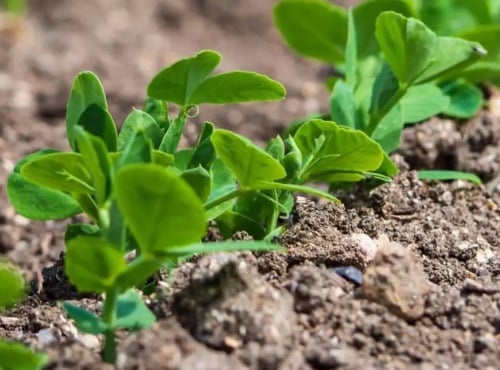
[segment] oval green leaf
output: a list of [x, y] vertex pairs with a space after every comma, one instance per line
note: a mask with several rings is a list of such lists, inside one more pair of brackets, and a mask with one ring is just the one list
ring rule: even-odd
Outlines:
[[294, 139], [297, 146], [300, 150], [305, 162], [299, 178], [301, 183], [309, 181], [326, 181], [330, 182], [347, 181], [358, 181], [364, 178], [363, 172], [376, 170], [383, 161], [383, 153], [381, 147], [364, 133], [360, 131], [342, 127], [331, 121], [311, 120], [302, 125], [295, 134]]
[[438, 87], [434, 84], [429, 83], [427, 84], [413, 86], [409, 89], [400, 101], [404, 123], [414, 123], [422, 121], [445, 111], [450, 103], [450, 98]]
[[0, 259], [0, 280], [2, 283], [0, 290], [0, 311], [4, 308], [8, 308], [13, 305], [17, 303], [25, 296], [26, 292], [26, 288], [24, 280], [21, 274], [13, 265], [6, 261]]
[[160, 144], [162, 137], [162, 132], [159, 125], [153, 117], [144, 111], [134, 108], [130, 114], [125, 119], [121, 127], [120, 133], [118, 137], [117, 149], [120, 151], [124, 150], [130, 140], [136, 131], [144, 131], [146, 135], [153, 143], [153, 147], [157, 148]]
[[80, 235], [68, 242], [65, 257], [65, 272], [72, 284], [81, 292], [91, 292], [102, 293], [114, 286], [116, 278], [125, 271], [127, 266], [122, 253], [111, 244], [97, 236], [92, 236]]
[[62, 219], [73, 216], [82, 212], [81, 208], [75, 200], [68, 194], [41, 186], [29, 181], [20, 173], [22, 166], [37, 158], [50, 154], [57, 153], [55, 150], [47, 149], [30, 154], [17, 163], [12, 174], [9, 177], [7, 183], [7, 194], [10, 201], [19, 215], [35, 220], [43, 220]]
[[261, 181], [272, 181], [280, 179], [286, 176], [286, 171], [278, 161], [270, 155], [247, 139], [232, 132], [227, 130], [218, 129], [212, 134], [211, 139], [218, 157], [225, 163], [238, 179], [242, 187], [252, 187], [252, 185], [257, 184]]
[[74, 81], [67, 104], [66, 117], [66, 126], [69, 143], [72, 149], [76, 152], [76, 140], [73, 134], [73, 129], [78, 123], [82, 114], [91, 104], [95, 104], [106, 111], [108, 110], [104, 89], [97, 75], [89, 71], [78, 73]]
[[93, 193], [95, 189], [92, 185], [92, 178], [90, 173], [86, 168], [81, 155], [78, 153], [59, 152], [45, 155], [27, 163], [21, 168], [21, 175], [33, 183], [56, 190], [67, 192], [82, 193]]
[[200, 104], [204, 103], [215, 104], [240, 103], [255, 101], [269, 101], [280, 100], [284, 98], [286, 94], [285, 88], [279, 82], [275, 81], [264, 75], [253, 72], [241, 71], [235, 71], [224, 73], [213, 76], [206, 79], [199, 85], [189, 100], [189, 104]]
[[19, 343], [9, 342], [0, 339], [0, 369], [7, 370], [42, 370], [48, 361], [48, 356], [44, 354], [39, 354], [34, 352], [30, 349]]
[[149, 97], [175, 103], [182, 106], [187, 105], [193, 93], [207, 76], [212, 72], [219, 63], [221, 59], [221, 55], [214, 51], [208, 50], [204, 50], [193, 56], [182, 59], [158, 73], [151, 81], [147, 88], [147, 93]]
[[377, 19], [375, 35], [378, 41], [379, 46], [394, 74], [398, 79], [401, 84], [408, 85], [412, 83], [415, 79], [423, 73], [430, 64], [437, 38], [434, 32], [427, 28], [425, 24], [413, 18], [407, 18], [395, 12], [390, 11], [382, 13]]
[[476, 85], [464, 80], [453, 80], [441, 86], [442, 91], [449, 96], [449, 103], [443, 111], [443, 113], [451, 117], [464, 118], [468, 118], [472, 117], [480, 110], [484, 103], [484, 98], [483, 93]]
[[116, 176], [115, 191], [118, 205], [133, 235], [137, 241], [143, 253], [167, 252], [170, 246], [179, 246], [198, 242], [206, 231], [206, 224], [203, 206], [195, 192], [191, 188], [180, 176], [165, 168], [154, 164], [135, 164], [126, 166], [119, 170]]
[[290, 47], [300, 54], [331, 64], [342, 63], [344, 60], [345, 48], [347, 37], [347, 17], [344, 9], [340, 7], [323, 0], [281, 0], [274, 8], [274, 21], [280, 33]]
[[458, 171], [448, 170], [418, 170], [418, 176], [420, 180], [435, 180], [439, 181], [454, 180], [463, 180], [471, 182], [478, 185], [482, 184], [481, 179], [477, 175], [470, 173]]

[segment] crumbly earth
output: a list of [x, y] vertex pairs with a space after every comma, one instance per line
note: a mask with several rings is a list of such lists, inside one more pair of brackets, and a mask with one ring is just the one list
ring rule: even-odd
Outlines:
[[[200, 120], [208, 119], [262, 142], [282, 131], [290, 121], [327, 108], [327, 95], [321, 85], [322, 65], [301, 59], [285, 48], [271, 22], [272, 1], [172, 0], [86, 1], [55, 0], [31, 2], [30, 14], [24, 21], [0, 20], [0, 252], [20, 266], [31, 283], [32, 293], [25, 303], [0, 315], [0, 337], [21, 341], [50, 355], [49, 369], [244, 369], [258, 370], [387, 369], [496, 369], [500, 360], [500, 190], [499, 118], [485, 110], [467, 123], [438, 118], [406, 129], [398, 159], [404, 169], [394, 181], [370, 192], [360, 191], [341, 195], [343, 206], [299, 198], [287, 232], [280, 239], [286, 253], [249, 253], [206, 255], [183, 264], [169, 276], [160, 276], [157, 293], [144, 298], [159, 320], [152, 328], [135, 333], [120, 333], [117, 367], [101, 363], [99, 353], [102, 337], [79, 333], [57, 303], [65, 299], [96, 312], [101, 309], [100, 297], [79, 295], [66, 282], [63, 271], [62, 236], [67, 222], [32, 222], [15, 214], [5, 195], [5, 182], [16, 161], [25, 154], [44, 147], [66, 148], [64, 121], [66, 99], [74, 74], [87, 68], [96, 71], [103, 80], [112, 112], [119, 123], [134, 106], [141, 106], [147, 81], [164, 65], [202, 49], [214, 48], [225, 56], [219, 70], [248, 69], [266, 73], [284, 83], [289, 93], [285, 102], [221, 107], [202, 107], [200, 119], [189, 124], [185, 142], [193, 141]], [[409, 168], [442, 168], [474, 171], [486, 181], [482, 187], [461, 183], [422, 183]], [[333, 268], [351, 266], [363, 272], [363, 282], [339, 276]]]

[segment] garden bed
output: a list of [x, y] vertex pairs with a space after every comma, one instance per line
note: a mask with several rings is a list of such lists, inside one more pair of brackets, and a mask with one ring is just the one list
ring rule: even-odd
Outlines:
[[[153, 328], [130, 334], [120, 332], [117, 369], [371, 369], [496, 368], [500, 354], [500, 197], [498, 191], [500, 172], [500, 118], [485, 110], [469, 122], [457, 122], [440, 118], [406, 129], [397, 161], [402, 171], [393, 182], [373, 191], [342, 195], [343, 206], [300, 198], [281, 242], [287, 253], [207, 255], [184, 263], [170, 276], [161, 276], [156, 293], [146, 301], [159, 320]], [[119, 2], [57, 0], [50, 2], [33, 2], [30, 15], [22, 22], [4, 22], [0, 32], [0, 192], [5, 194], [5, 181], [15, 162], [29, 152], [46, 147], [67, 148], [64, 127], [65, 104], [73, 75], [88, 68], [102, 76], [112, 112], [120, 122], [132, 106], [141, 106], [145, 83], [164, 65], [202, 49], [214, 48], [224, 55], [223, 69], [252, 69], [284, 82], [289, 96], [284, 102], [233, 106], [223, 109], [204, 107], [201, 117], [262, 142], [284, 129], [291, 120], [325, 109], [327, 101], [320, 77], [325, 70], [290, 53], [271, 24], [272, 0], [248, 3], [214, 0], [177, 2], [148, 0]], [[0, 250], [32, 279], [32, 294], [26, 302], [0, 316], [0, 336], [24, 342], [50, 356], [49, 368], [74, 369], [114, 368], [100, 361], [101, 337], [79, 333], [57, 302], [72, 299], [92, 311], [100, 308], [99, 298], [78, 296], [67, 283], [62, 270], [63, 222], [32, 222], [17, 216], [4, 195], [0, 195]], [[484, 187], [462, 183], [422, 183], [411, 169], [440, 168], [474, 171], [485, 180]], [[361, 287], [355, 275], [345, 279], [332, 269], [349, 265], [365, 272]], [[185, 142], [193, 142], [196, 129], [188, 126]]]

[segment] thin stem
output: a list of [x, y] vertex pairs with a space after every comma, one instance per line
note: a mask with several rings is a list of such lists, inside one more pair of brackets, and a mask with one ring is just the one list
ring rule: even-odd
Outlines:
[[[266, 235], [270, 234], [276, 227], [277, 225], [278, 218], [280, 213], [279, 209], [279, 205], [273, 204], [274, 205], [272, 213], [267, 223], [267, 226]], [[277, 202], [278, 202], [277, 197], [277, 193], [276, 189], [272, 189], [273, 195], [273, 199]]]
[[228, 193], [223, 196], [212, 201], [204, 205], [205, 210], [208, 210], [217, 206], [236, 197], [237, 197], [243, 192], [241, 189], [237, 189]]
[[367, 135], [371, 137], [373, 133], [382, 119], [386, 116], [389, 112], [399, 101], [404, 95], [407, 91], [409, 85], [403, 85], [405, 86], [400, 86], [396, 93], [395, 93], [383, 107], [382, 109], [377, 112], [374, 116], [372, 116], [368, 127], [364, 130]]
[[104, 345], [103, 360], [107, 363], [114, 363], [116, 360], [116, 333], [114, 328], [116, 320], [116, 304], [118, 293], [118, 291], [115, 287], [106, 292], [106, 297], [104, 302], [103, 311], [103, 321], [111, 328], [105, 332], [105, 340]]

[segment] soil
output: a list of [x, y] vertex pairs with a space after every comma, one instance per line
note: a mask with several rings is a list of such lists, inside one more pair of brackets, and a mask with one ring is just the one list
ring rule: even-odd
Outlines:
[[[203, 49], [216, 49], [225, 56], [219, 70], [246, 69], [267, 74], [285, 84], [289, 95], [284, 102], [217, 107], [202, 107], [200, 118], [188, 125], [185, 144], [193, 140], [200, 121], [206, 119], [244, 134], [261, 143], [280, 132], [293, 120], [328, 108], [327, 94], [320, 81], [327, 71], [321, 64], [305, 60], [288, 51], [273, 26], [271, 12], [274, 1], [173, 0], [83, 0], [31, 1], [29, 14], [24, 20], [0, 19], [0, 252], [20, 267], [32, 286], [30, 298], [17, 307], [0, 315], [0, 336], [25, 343], [50, 356], [49, 369], [278, 369], [282, 370], [343, 369], [497, 369], [500, 358], [500, 122], [494, 111], [483, 111], [466, 123], [438, 117], [406, 129], [396, 159], [402, 170], [393, 182], [370, 191], [341, 194], [343, 205], [339, 206], [299, 197], [288, 229], [280, 240], [287, 253], [246, 253], [206, 255], [185, 263], [159, 281], [156, 293], [145, 299], [159, 320], [152, 328], [135, 333], [120, 333], [117, 366], [102, 364], [99, 351], [102, 337], [79, 333], [58, 304], [63, 299], [97, 312], [101, 307], [100, 297], [81, 296], [67, 283], [63, 271], [63, 234], [67, 222], [33, 222], [16, 215], [5, 195], [5, 182], [16, 161], [29, 152], [46, 147], [67, 149], [64, 122], [66, 98], [75, 74], [84, 69], [96, 71], [103, 80], [112, 114], [119, 123], [134, 106], [142, 106], [145, 85], [162, 66]], [[450, 183], [420, 182], [413, 169], [441, 168], [473, 171], [486, 183], [478, 187], [459, 181]]]

